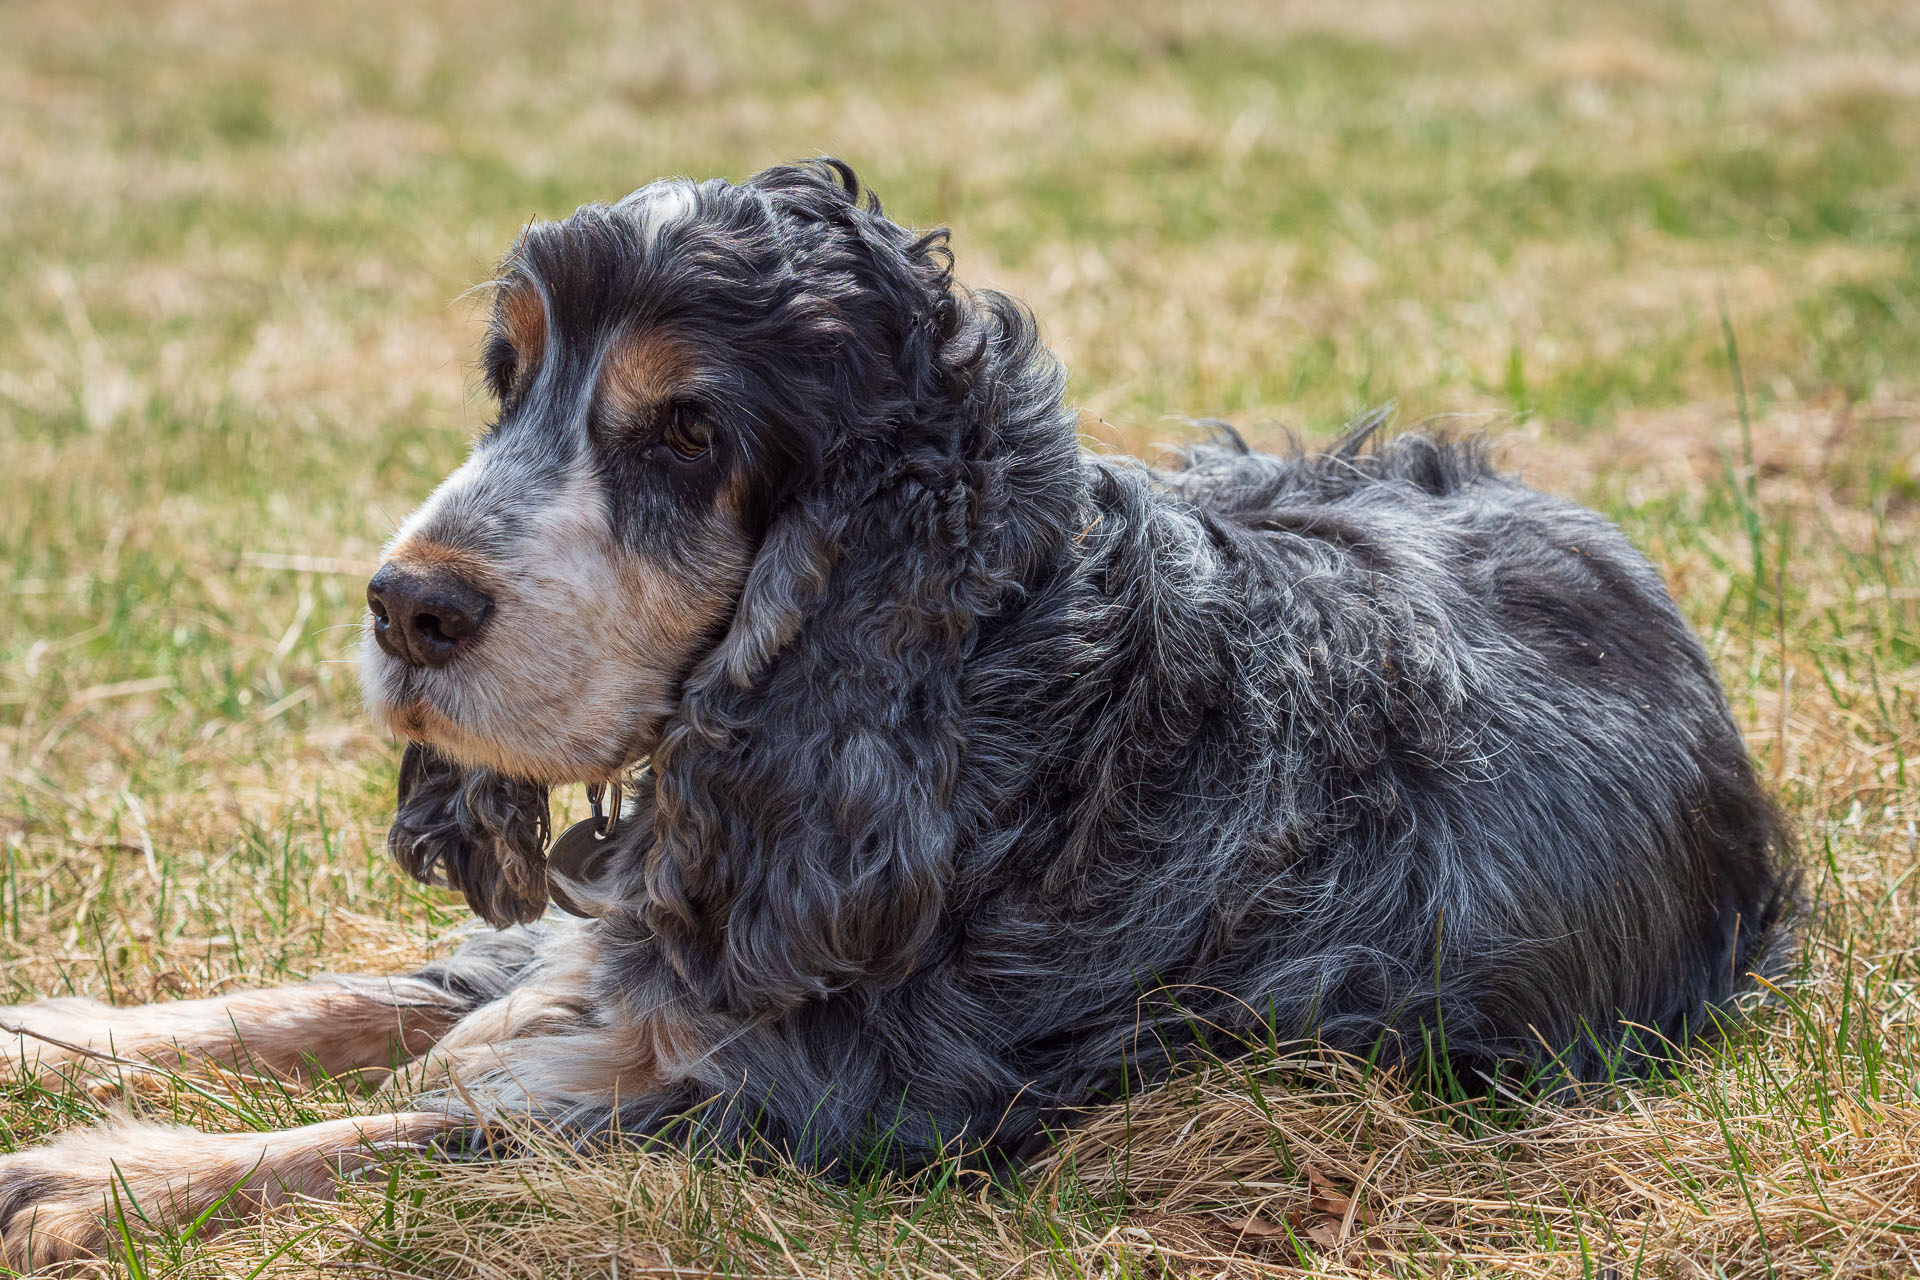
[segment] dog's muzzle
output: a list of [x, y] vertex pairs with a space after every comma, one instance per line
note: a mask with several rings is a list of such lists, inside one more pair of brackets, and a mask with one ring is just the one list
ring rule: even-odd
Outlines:
[[445, 569], [419, 569], [388, 562], [372, 578], [366, 591], [375, 640], [383, 651], [413, 667], [442, 667], [454, 659], [473, 639], [493, 610], [493, 601], [483, 590]]

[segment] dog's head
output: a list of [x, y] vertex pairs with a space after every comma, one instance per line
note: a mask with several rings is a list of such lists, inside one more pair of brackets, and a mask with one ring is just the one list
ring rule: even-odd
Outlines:
[[887, 228], [817, 170], [786, 170], [744, 184], [657, 182], [611, 207], [588, 206], [564, 222], [531, 225], [501, 267], [483, 363], [499, 412], [468, 458], [402, 526], [370, 586], [362, 681], [375, 718], [457, 763], [545, 785], [612, 780], [649, 753], [691, 667], [728, 629], [771, 511], [845, 442], [850, 403], [915, 318], [905, 313], [941, 283], [916, 270], [907, 242], [892, 244], [892, 280], [864, 239]]
[[[943, 235], [917, 235], [886, 219], [844, 165], [829, 161], [770, 170], [745, 183], [660, 181], [611, 206], [586, 206], [564, 222], [532, 224], [500, 267], [483, 364], [499, 411], [466, 460], [402, 526], [369, 586], [362, 686], [374, 717], [411, 742], [391, 847], [414, 874], [449, 879], [494, 923], [533, 917], [543, 908], [546, 788], [615, 779], [655, 752], [693, 687], [718, 683], [746, 689], [801, 628], [849, 540], [892, 539], [886, 557], [900, 561], [917, 542], [945, 566], [972, 518], [955, 424], [991, 338], [1025, 317], [954, 290]], [[909, 630], [953, 632], [949, 601], [924, 605], [949, 574], [903, 566], [900, 585], [870, 584], [876, 609], [903, 595], [922, 599]], [[934, 496], [889, 520], [874, 514], [905, 486]]]

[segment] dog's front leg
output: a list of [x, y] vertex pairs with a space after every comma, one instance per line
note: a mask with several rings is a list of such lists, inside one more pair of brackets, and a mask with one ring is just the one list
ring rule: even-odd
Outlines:
[[67, 1260], [103, 1255], [113, 1234], [116, 1214], [137, 1228], [143, 1222], [164, 1230], [193, 1222], [217, 1204], [202, 1231], [206, 1234], [297, 1198], [333, 1199], [337, 1179], [360, 1171], [398, 1151], [421, 1150], [458, 1125], [447, 1114], [423, 1111], [337, 1120], [269, 1133], [210, 1134], [178, 1126], [124, 1123], [71, 1132], [48, 1145], [0, 1158], [0, 1257], [11, 1270], [26, 1272]]
[[[510, 1134], [517, 1120], [539, 1128], [570, 1127], [667, 1083], [694, 1055], [693, 1038], [670, 1019], [598, 1008], [591, 995], [598, 950], [586, 928], [559, 926], [542, 938], [542, 955], [512, 971], [512, 986], [500, 962], [501, 935], [485, 935], [421, 978], [467, 994], [508, 986], [507, 993], [477, 1007], [440, 1038], [434, 1053], [386, 1084], [396, 1108], [391, 1114], [334, 1121], [266, 1134], [208, 1134], [172, 1126], [124, 1124], [77, 1131], [43, 1147], [0, 1158], [0, 1255], [16, 1266], [99, 1253], [107, 1244], [118, 1191], [118, 1211], [164, 1229], [191, 1221], [232, 1193], [202, 1229], [202, 1236], [294, 1198], [332, 1199], [338, 1176], [366, 1167], [391, 1148], [424, 1148], [442, 1135], [497, 1119]], [[445, 1088], [440, 1111], [432, 1099], [401, 1109], [405, 1091]]]
[[55, 998], [0, 1009], [0, 1075], [48, 1081], [60, 1076], [81, 1083], [109, 1083], [125, 1070], [152, 1066], [196, 1075], [219, 1069], [290, 1078], [390, 1067], [423, 1054], [466, 1011], [466, 1004], [435, 984], [412, 977], [346, 979], [240, 992], [222, 997], [117, 1007], [82, 998]]
[[[0, 1158], [0, 1261], [13, 1270], [28, 1271], [75, 1258], [98, 1256], [111, 1240], [115, 1215], [170, 1231], [216, 1207], [201, 1230], [205, 1235], [298, 1197], [332, 1199], [336, 1178], [362, 1168], [393, 1148], [419, 1148], [458, 1124], [442, 1112], [412, 1110], [381, 1116], [357, 1117], [269, 1133], [209, 1134], [178, 1126], [123, 1122], [67, 1133], [47, 1145]], [[60, 1077], [86, 1087], [109, 1085], [120, 1072], [153, 1069], [201, 1074], [222, 1069], [289, 1077], [386, 1068], [424, 1052], [473, 1003], [438, 983], [419, 977], [345, 979], [122, 1009], [88, 1000], [54, 999], [0, 1010], [0, 1045], [10, 1056], [0, 1073], [20, 1072], [46, 1082]]]
[[600, 954], [589, 931], [581, 931], [569, 951], [549, 953], [538, 972], [506, 995], [474, 1010], [443, 1035], [428, 1054], [398, 1071], [387, 1087], [396, 1102], [420, 1093], [441, 1091], [486, 1119], [523, 1117], [539, 1125], [656, 1092], [696, 1060], [702, 1038], [669, 1011], [637, 1012], [620, 1002], [605, 1008], [594, 997], [593, 977]]
[[153, 1067], [195, 1075], [220, 1070], [297, 1079], [359, 1071], [382, 1071], [420, 1056], [469, 1013], [512, 989], [534, 967], [544, 947], [565, 951], [570, 938], [565, 928], [542, 926], [476, 935], [452, 955], [411, 975], [333, 976], [294, 986], [243, 991], [217, 997], [118, 1007], [83, 998], [53, 998], [0, 1009], [0, 1078], [69, 1079], [84, 1085], [110, 1085], [122, 1071]]

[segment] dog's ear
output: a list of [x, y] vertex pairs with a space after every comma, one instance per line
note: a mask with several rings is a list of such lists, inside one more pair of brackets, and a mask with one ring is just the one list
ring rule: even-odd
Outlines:
[[788, 411], [809, 444], [777, 496], [728, 633], [685, 682], [680, 703], [653, 752], [654, 843], [644, 854], [646, 892], [628, 895], [639, 920], [698, 998], [734, 1016], [766, 1016], [864, 984], [899, 982], [942, 944], [944, 909], [968, 822], [961, 761], [968, 735], [962, 682], [982, 626], [1052, 558], [1078, 510], [1077, 479], [1033, 483], [1037, 474], [1076, 478], [1071, 418], [1061, 410], [1064, 377], [1023, 308], [1001, 295], [957, 288], [943, 232], [919, 234], [887, 221], [844, 164], [827, 161], [769, 171], [753, 179], [785, 219], [785, 250], [806, 266], [794, 276], [819, 295], [793, 323], [832, 324], [831, 352], [777, 381], [808, 388]]
[[986, 344], [953, 287], [943, 239], [905, 232], [858, 202], [859, 187], [845, 167], [823, 163], [757, 177], [794, 219], [814, 221], [817, 257], [838, 265], [811, 275], [836, 289], [833, 311], [848, 325], [843, 362], [822, 391], [832, 434], [808, 480], [789, 493], [767, 525], [727, 636], [686, 682], [679, 710], [653, 753], [655, 844], [646, 856], [647, 890], [639, 910], [677, 970], [702, 1000], [735, 1016], [766, 1016], [859, 983], [902, 979], [934, 940], [959, 838], [954, 803], [964, 737], [958, 684], [976, 623], [996, 589], [974, 534], [982, 515], [976, 432], [984, 406], [971, 400], [974, 366]]
[[779, 651], [794, 638], [806, 616], [817, 606], [837, 557], [841, 522], [833, 518], [828, 504], [816, 498], [799, 498], [771, 524], [760, 542], [728, 630], [691, 684], [697, 689], [703, 678], [722, 677], [739, 688], [747, 688]]
[[398, 864], [418, 881], [460, 890], [475, 913], [499, 929], [538, 918], [549, 900], [544, 855], [549, 832], [548, 789], [481, 768], [465, 769], [419, 743], [408, 743], [400, 768], [397, 812], [388, 834], [388, 848]]
[[763, 549], [759, 620], [737, 619], [730, 662], [738, 681], [716, 668], [704, 688], [689, 691], [653, 756], [655, 843], [646, 860], [645, 922], [687, 984], [711, 1006], [736, 1016], [767, 1016], [862, 982], [903, 979], [933, 938], [952, 869], [958, 826], [952, 808], [962, 749], [958, 702], [959, 655], [973, 624], [945, 557], [931, 553], [926, 526], [947, 524], [950, 498], [909, 481], [861, 511], [862, 522], [835, 530], [806, 507], [795, 508]]

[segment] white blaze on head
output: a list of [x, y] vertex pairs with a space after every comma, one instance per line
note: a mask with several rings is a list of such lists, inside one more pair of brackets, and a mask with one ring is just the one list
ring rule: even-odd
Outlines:
[[426, 499], [402, 523], [384, 550], [383, 561], [421, 535], [445, 507], [457, 501], [462, 493], [475, 483], [482, 470], [482, 460], [477, 449], [464, 462], [444, 479]]
[[694, 184], [683, 179], [664, 179], [642, 187], [621, 200], [615, 207], [637, 221], [643, 243], [649, 250], [656, 245], [662, 233], [670, 226], [689, 217], [695, 212], [697, 191]]

